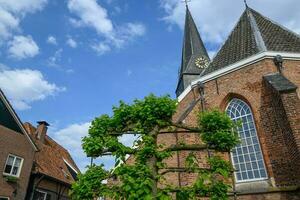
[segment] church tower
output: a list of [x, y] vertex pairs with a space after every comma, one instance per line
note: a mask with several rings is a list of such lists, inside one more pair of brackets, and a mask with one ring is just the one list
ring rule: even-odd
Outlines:
[[186, 6], [186, 12], [185, 23], [184, 34], [182, 54], [182, 61], [181, 66], [179, 72], [178, 82], [176, 92], [177, 97], [189, 86], [191, 82], [198, 78], [201, 73], [208, 65], [210, 61], [208, 54], [199, 33], [195, 23], [190, 12], [188, 6]]

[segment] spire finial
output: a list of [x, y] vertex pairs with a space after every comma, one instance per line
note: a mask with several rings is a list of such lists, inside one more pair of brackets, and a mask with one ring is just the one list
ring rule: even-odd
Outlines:
[[246, 8], [248, 8], [247, 0], [244, 0], [244, 5], [245, 3]]
[[181, 2], [185, 3], [186, 7], [188, 7], [188, 3], [192, 1], [190, 0], [184, 0]]

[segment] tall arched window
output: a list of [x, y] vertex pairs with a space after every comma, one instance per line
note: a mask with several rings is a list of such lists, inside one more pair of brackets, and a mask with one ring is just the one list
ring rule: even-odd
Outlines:
[[236, 170], [235, 175], [237, 182], [249, 181], [253, 180], [266, 179], [267, 177], [266, 171], [259, 142], [258, 139], [252, 112], [248, 104], [241, 100], [234, 97], [230, 102], [227, 108], [227, 113], [231, 118], [234, 122], [241, 121], [241, 127], [239, 127], [238, 131], [241, 143], [236, 146], [232, 151], [232, 159], [234, 166]]

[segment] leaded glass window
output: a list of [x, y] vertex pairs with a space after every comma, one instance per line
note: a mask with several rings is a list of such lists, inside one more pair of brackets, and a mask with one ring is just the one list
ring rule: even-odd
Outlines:
[[259, 143], [252, 112], [248, 104], [241, 100], [236, 98], [232, 99], [227, 108], [227, 113], [233, 121], [238, 122], [242, 123], [238, 130], [239, 135], [241, 143], [236, 146], [232, 151], [232, 155], [231, 155], [235, 170], [236, 170], [235, 175], [237, 182], [249, 181], [253, 180], [266, 179], [267, 175], [260, 145]]

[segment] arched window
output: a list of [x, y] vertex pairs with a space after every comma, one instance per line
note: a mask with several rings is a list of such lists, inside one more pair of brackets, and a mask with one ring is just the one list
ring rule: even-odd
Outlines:
[[235, 175], [237, 182], [249, 181], [253, 180], [266, 179], [267, 177], [266, 171], [259, 142], [258, 139], [252, 112], [248, 104], [241, 100], [236, 98], [232, 99], [227, 108], [227, 113], [234, 122], [240, 121], [241, 125], [238, 130], [239, 135], [241, 143], [236, 146], [232, 151], [232, 155], [231, 155], [234, 166], [236, 170]]

